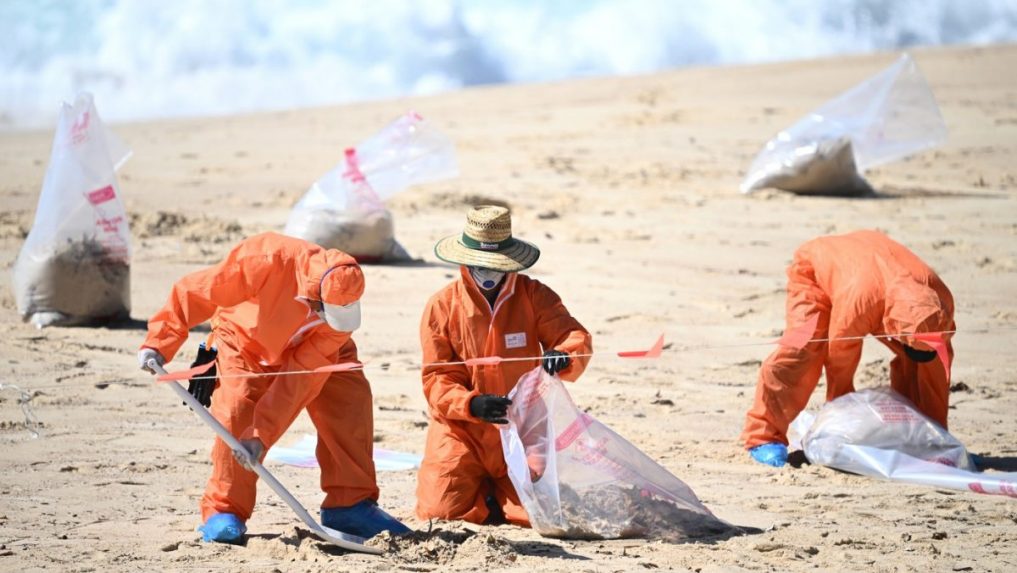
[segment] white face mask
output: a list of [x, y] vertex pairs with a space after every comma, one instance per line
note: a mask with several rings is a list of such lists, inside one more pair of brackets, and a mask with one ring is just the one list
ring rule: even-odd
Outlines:
[[334, 305], [323, 303], [323, 309], [317, 312], [318, 316], [324, 321], [333, 329], [340, 332], [352, 332], [359, 328], [361, 321], [360, 301], [356, 301], [352, 303], [344, 306]]
[[491, 290], [495, 288], [500, 284], [506, 273], [493, 270], [470, 267], [469, 271], [477, 286], [483, 290]]

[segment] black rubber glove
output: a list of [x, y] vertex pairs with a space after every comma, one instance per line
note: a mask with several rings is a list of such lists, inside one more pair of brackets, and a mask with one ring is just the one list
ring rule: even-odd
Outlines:
[[571, 365], [571, 357], [566, 353], [562, 351], [552, 349], [544, 352], [543, 356], [542, 367], [549, 375], [554, 376]]
[[[210, 407], [211, 401], [211, 397], [215, 389], [216, 381], [217, 368], [214, 364], [211, 368], [202, 375], [200, 379], [189, 379], [188, 392], [198, 400], [206, 408]], [[197, 356], [195, 360], [191, 365], [192, 368], [212, 362], [216, 359], [217, 353], [215, 349], [207, 349], [203, 342], [199, 347]]]
[[484, 394], [473, 397], [469, 404], [469, 408], [471, 415], [484, 421], [496, 424], [508, 424], [506, 417], [508, 407], [513, 403], [507, 398], [491, 394]]
[[904, 345], [904, 352], [910, 359], [918, 363], [924, 363], [932, 361], [937, 357], [937, 353], [934, 351], [923, 351]]

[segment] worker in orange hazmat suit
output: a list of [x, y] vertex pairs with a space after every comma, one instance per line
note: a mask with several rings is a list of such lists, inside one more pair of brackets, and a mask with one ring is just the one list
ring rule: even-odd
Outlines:
[[[261, 459], [305, 407], [318, 432], [317, 458], [321, 469], [321, 487], [325, 494], [321, 512], [324, 526], [368, 538], [386, 529], [399, 534], [409, 529], [377, 507], [378, 490], [373, 459], [372, 393], [362, 370], [271, 376], [278, 372], [308, 371], [327, 365], [357, 361], [357, 348], [350, 335], [360, 324], [359, 300], [364, 290], [364, 277], [354, 258], [337, 250], [328, 250], [303, 240], [266, 232], [240, 242], [219, 265], [189, 274], [174, 285], [167, 304], [148, 321], [148, 334], [137, 357], [143, 369], [151, 358], [160, 364], [172, 359], [187, 338], [189, 329], [211, 318], [213, 326], [211, 338], [216, 350], [217, 383], [209, 411], [244, 445], [252, 459]], [[213, 470], [201, 503], [205, 541], [240, 542], [255, 505], [257, 475], [242, 465], [247, 459], [217, 438], [212, 451]]]
[[[430, 421], [424, 456], [418, 477], [416, 514], [421, 518], [459, 519], [476, 523], [512, 523], [529, 526], [528, 518], [509, 479], [496, 424], [504, 423], [510, 401], [505, 397], [521, 376], [539, 364], [549, 373], [574, 382], [584, 370], [592, 350], [591, 335], [573, 318], [552, 289], [518, 272], [533, 265], [541, 253], [533, 244], [512, 237], [510, 213], [504, 207], [480, 206], [469, 211], [465, 231], [437, 242], [434, 253], [442, 260], [460, 265], [460, 277], [431, 297], [423, 314], [420, 331], [424, 365], [422, 371], [423, 390], [429, 405]], [[476, 366], [449, 363], [490, 356], [542, 358]]]
[[949, 364], [944, 364], [932, 347], [912, 336], [918, 333], [941, 333], [943, 345], [951, 363], [953, 352], [950, 340], [955, 329], [953, 297], [936, 273], [908, 249], [878, 231], [859, 231], [843, 235], [815, 238], [798, 247], [788, 271], [786, 332], [801, 327], [818, 314], [817, 328], [804, 348], [778, 347], [761, 365], [753, 407], [748, 412], [742, 439], [754, 460], [778, 467], [787, 462], [787, 427], [804, 408], [825, 369], [828, 401], [854, 391], [853, 377], [862, 355], [862, 336], [891, 336], [877, 338], [895, 354], [890, 366], [891, 388], [914, 402], [919, 410], [946, 429], [949, 391]]

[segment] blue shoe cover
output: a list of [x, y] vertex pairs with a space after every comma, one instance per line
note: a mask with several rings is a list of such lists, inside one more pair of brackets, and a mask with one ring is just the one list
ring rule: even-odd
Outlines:
[[236, 515], [227, 513], [222, 513], [213, 515], [209, 517], [205, 524], [197, 528], [202, 534], [202, 540], [206, 542], [217, 542], [233, 544], [239, 544], [241, 541], [247, 529], [245, 525]]
[[403, 534], [411, 531], [408, 527], [382, 510], [374, 500], [368, 499], [349, 507], [331, 508], [321, 508], [322, 525], [349, 534], [365, 538], [370, 538], [387, 529], [393, 534]]
[[786, 445], [779, 443], [766, 443], [749, 449], [749, 454], [755, 461], [775, 467], [781, 467], [786, 464], [788, 456], [788, 450]]

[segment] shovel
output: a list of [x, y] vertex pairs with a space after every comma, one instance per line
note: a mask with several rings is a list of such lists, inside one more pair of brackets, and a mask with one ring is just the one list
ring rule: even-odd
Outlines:
[[[267, 483], [276, 494], [280, 496], [317, 538], [346, 550], [378, 555], [384, 552], [380, 549], [364, 545], [365, 539], [320, 525], [280, 482], [257, 460], [250, 460], [253, 469], [263, 482]], [[240, 452], [249, 459], [248, 452], [232, 434], [217, 420], [188, 392], [177, 381], [167, 381], [166, 384], [235, 452]], [[168, 373], [154, 360], [149, 360], [147, 366], [162, 376]]]

